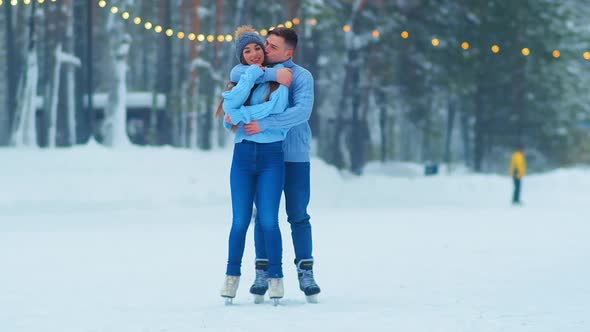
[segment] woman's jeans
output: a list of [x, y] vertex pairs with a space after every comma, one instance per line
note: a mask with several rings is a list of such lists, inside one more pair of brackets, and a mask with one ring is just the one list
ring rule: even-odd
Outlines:
[[279, 208], [283, 186], [285, 168], [283, 158], [282, 141], [270, 143], [257, 143], [248, 141], [235, 144], [230, 179], [233, 217], [229, 240], [229, 254], [226, 275], [241, 276], [241, 263], [244, 251], [246, 234], [252, 217], [253, 203], [257, 206], [257, 218], [264, 236], [265, 246], [269, 261], [268, 274], [269, 278], [282, 278], [282, 241], [278, 221]]

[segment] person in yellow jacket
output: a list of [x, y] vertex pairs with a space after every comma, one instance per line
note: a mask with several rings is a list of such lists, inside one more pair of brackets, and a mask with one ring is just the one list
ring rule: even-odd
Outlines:
[[510, 164], [510, 175], [512, 176], [514, 184], [514, 188], [512, 202], [514, 204], [521, 204], [520, 197], [521, 187], [521, 183], [522, 179], [526, 174], [526, 168], [527, 168], [525, 155], [524, 154], [524, 148], [519, 147], [519, 149], [513, 153]]

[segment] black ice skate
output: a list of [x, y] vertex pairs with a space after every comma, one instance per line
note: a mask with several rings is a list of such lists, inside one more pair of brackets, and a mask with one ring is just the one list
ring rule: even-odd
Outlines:
[[306, 299], [308, 303], [317, 303], [318, 301], [317, 296], [321, 291], [314, 279], [313, 272], [313, 259], [303, 259], [296, 263], [297, 269], [300, 289], [306, 295]]
[[268, 278], [268, 271], [267, 273], [268, 265], [268, 259], [256, 259], [255, 266], [256, 272], [256, 276], [255, 280], [253, 284], [250, 288], [250, 293], [254, 295], [254, 302], [257, 304], [264, 302], [264, 296], [267, 291], [269, 287]]

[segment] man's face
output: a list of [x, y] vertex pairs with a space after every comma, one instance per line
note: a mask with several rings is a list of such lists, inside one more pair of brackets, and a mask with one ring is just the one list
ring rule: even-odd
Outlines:
[[265, 48], [267, 55], [267, 62], [272, 63], [280, 63], [286, 61], [293, 56], [294, 50], [289, 47], [286, 43], [284, 38], [274, 35], [270, 35], [266, 40], [265, 44]]

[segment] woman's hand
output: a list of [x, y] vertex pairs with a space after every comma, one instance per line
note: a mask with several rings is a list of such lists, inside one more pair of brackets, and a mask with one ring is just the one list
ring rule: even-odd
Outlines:
[[226, 115], [225, 118], [225, 120], [228, 124], [233, 125], [231, 118], [229, 115]]

